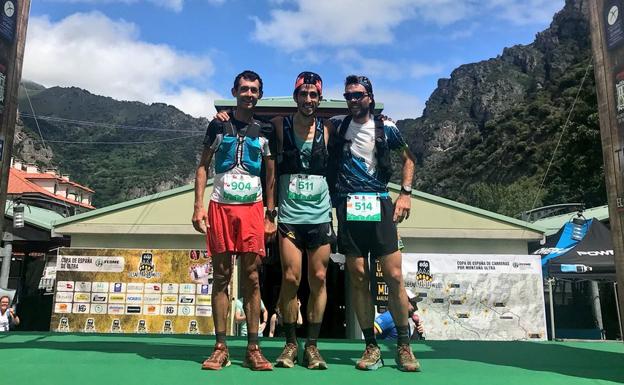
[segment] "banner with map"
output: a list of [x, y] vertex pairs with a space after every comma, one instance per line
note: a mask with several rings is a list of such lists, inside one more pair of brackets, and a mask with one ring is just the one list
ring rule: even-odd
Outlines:
[[211, 300], [212, 284], [212, 269], [211, 260], [204, 250], [152, 250], [130, 249], [92, 249], [60, 248], [58, 256], [56, 270], [56, 284], [50, 330], [62, 332], [198, 334], [214, 334]]
[[[404, 253], [402, 265], [405, 287], [423, 300], [418, 303], [419, 315], [424, 322], [426, 338], [432, 340], [543, 340], [547, 339], [546, 330], [544, 295], [540, 256], [525, 255], [430, 254]], [[387, 303], [387, 290], [379, 267], [374, 276], [377, 281], [375, 287], [378, 307], [384, 310]]]

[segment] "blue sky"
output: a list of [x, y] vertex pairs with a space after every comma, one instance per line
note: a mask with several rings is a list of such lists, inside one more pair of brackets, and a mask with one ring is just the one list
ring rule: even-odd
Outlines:
[[449, 76], [452, 70], [462, 64], [485, 60], [499, 55], [504, 47], [532, 42], [536, 33], [546, 28], [555, 13], [563, 7], [564, 0], [38, 0], [32, 1], [24, 63], [23, 78], [49, 86], [77, 86], [98, 94], [122, 100], [169, 103], [194, 116], [212, 117], [214, 99], [229, 97], [233, 78], [240, 70], [253, 69], [264, 78], [266, 96], [290, 96], [295, 76], [303, 70], [316, 71], [323, 77], [326, 97], [341, 97], [344, 77], [351, 73], [368, 75], [372, 80], [377, 100], [386, 104], [386, 113], [396, 119], [420, 116], [425, 103], [440, 78]]

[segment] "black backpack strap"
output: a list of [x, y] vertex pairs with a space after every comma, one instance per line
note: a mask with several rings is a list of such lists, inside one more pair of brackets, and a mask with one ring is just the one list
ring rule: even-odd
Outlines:
[[254, 119], [251, 123], [247, 126], [245, 134], [246, 137], [254, 138], [258, 138], [260, 135], [262, 126], [260, 121]]
[[343, 140], [344, 140], [348, 128], [350, 123], [351, 123], [352, 117], [353, 116], [349, 115], [345, 117], [341, 123], [337, 133], [339, 138]]
[[375, 137], [376, 141], [379, 140], [385, 140], [385, 135], [384, 122], [380, 116], [379, 115], [374, 117], [375, 129]]
[[234, 126], [231, 119], [226, 122], [223, 123], [225, 127], [224, 134], [230, 136], [236, 136], [237, 129], [236, 131], [234, 127]]

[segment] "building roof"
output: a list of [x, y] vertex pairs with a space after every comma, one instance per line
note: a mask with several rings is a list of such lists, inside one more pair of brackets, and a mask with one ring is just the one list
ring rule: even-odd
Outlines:
[[[63, 219], [62, 215], [54, 211], [31, 205], [23, 204], [25, 206], [24, 215], [24, 219], [27, 224], [47, 230], [52, 230], [53, 226], [52, 223], [56, 220]], [[5, 216], [13, 219], [13, 213], [14, 201], [10, 200], [7, 200], [5, 206]]]
[[[293, 96], [286, 96], [282, 97], [267, 97], [259, 100], [256, 106], [258, 108], [287, 108], [296, 109], [297, 106], [292, 97]], [[319, 110], [330, 109], [334, 109], [347, 110], [347, 105], [345, 100], [335, 99], [323, 99], [319, 106]], [[236, 107], [236, 99], [221, 99], [219, 100], [215, 100], [215, 106], [218, 110], [224, 107]], [[384, 108], [383, 103], [377, 102], [375, 104], [375, 110], [380, 113]]]
[[[83, 233], [112, 234], [172, 234], [197, 235], [191, 224], [194, 199], [194, 185], [187, 185], [181, 187], [58, 220], [54, 222], [55, 231], [62, 234]], [[515, 239], [532, 240], [541, 239], [543, 235], [541, 229], [529, 223], [425, 193], [414, 191], [412, 195], [412, 215], [398, 226], [401, 236], [419, 238], [462, 238], [485, 239]], [[395, 198], [401, 189], [398, 185], [391, 184], [389, 188]], [[212, 181], [208, 181], [205, 197], [210, 197]]]
[[69, 180], [61, 176], [49, 174], [50, 173], [28, 173], [24, 172], [25, 178], [38, 180], [45, 179], [54, 179], [62, 184], [68, 184], [75, 187], [88, 192], [94, 193], [95, 191], [85, 186], [83, 186], [75, 182]]
[[[94, 209], [94, 207], [88, 204], [80, 202], [58, 195], [51, 193], [44, 188], [28, 180], [32, 178], [33, 173], [27, 173], [12, 167], [9, 170], [9, 181], [7, 189], [7, 194], [12, 195], [16, 195], [30, 193], [35, 193], [44, 195], [55, 200], [70, 204], [76, 206], [78, 206], [90, 209]], [[34, 174], [38, 177], [41, 177], [46, 174]], [[55, 177], [49, 174], [48, 175]]]
[[[545, 218], [533, 222], [534, 226], [540, 229], [547, 235], [551, 235], [555, 233], [566, 223], [572, 220], [576, 215], [576, 213], [569, 213]], [[605, 205], [583, 210], [583, 216], [588, 219], [595, 218], [602, 222], [609, 220], [609, 216], [608, 205]]]

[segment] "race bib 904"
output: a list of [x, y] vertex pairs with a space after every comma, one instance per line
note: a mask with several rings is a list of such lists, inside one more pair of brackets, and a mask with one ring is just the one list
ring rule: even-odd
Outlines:
[[248, 203], [256, 201], [260, 190], [260, 181], [259, 177], [248, 175], [225, 174], [224, 179], [224, 198], [229, 201], [235, 202]]
[[347, 211], [346, 216], [347, 221], [373, 221], [377, 222], [381, 221], [381, 213], [380, 200], [377, 194], [356, 194], [348, 194], [346, 206]]
[[295, 174], [291, 174], [288, 189], [288, 198], [293, 200], [310, 201], [318, 201], [321, 199], [324, 189], [324, 177], [317, 175]]

